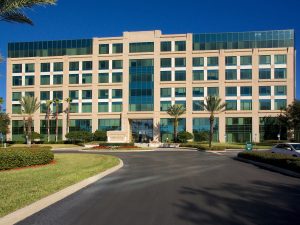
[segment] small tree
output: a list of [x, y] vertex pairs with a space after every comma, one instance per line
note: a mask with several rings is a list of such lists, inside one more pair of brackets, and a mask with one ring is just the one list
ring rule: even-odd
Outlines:
[[66, 129], [66, 133], [69, 133], [70, 121], [70, 116], [71, 104], [72, 100], [69, 96], [69, 98], [66, 98], [65, 101], [67, 104], [68, 105], [66, 111], [67, 115], [67, 119], [66, 123], [67, 121]]
[[31, 145], [31, 141], [32, 137], [31, 138], [32, 129], [31, 131], [32, 123], [32, 117], [34, 113], [38, 110], [40, 106], [40, 102], [37, 101], [37, 98], [35, 98], [31, 96], [23, 96], [20, 102], [22, 108], [22, 112], [26, 115], [28, 116], [27, 119], [27, 136], [28, 134], [27, 143], [29, 145]]
[[72, 131], [65, 135], [66, 138], [74, 142], [79, 141], [87, 142], [88, 141], [92, 140], [93, 136], [94, 135], [90, 132], [86, 131]]
[[225, 110], [226, 104], [227, 103], [221, 103], [222, 99], [217, 96], [208, 96], [205, 98], [204, 109], [210, 113], [209, 122], [210, 120], [210, 127], [209, 144], [209, 148], [211, 148], [211, 146], [213, 135], [214, 129], [213, 131], [213, 126], [215, 118], [215, 113], [218, 112]]
[[55, 130], [55, 142], [59, 141], [58, 140], [58, 120], [59, 108], [60, 100], [57, 98], [52, 101], [55, 103], [56, 112], [55, 110], [55, 119], [56, 123]]
[[167, 113], [172, 117], [174, 117], [173, 123], [174, 127], [174, 142], [178, 141], [177, 140], [178, 124], [179, 117], [185, 113], [186, 111], [185, 107], [183, 105], [175, 104], [171, 106], [167, 109]]
[[182, 131], [178, 133], [178, 140], [183, 143], [185, 143], [189, 141], [187, 140], [193, 139], [194, 135], [189, 132], [185, 131]]
[[[2, 105], [4, 102], [3, 98], [1, 96], [0, 99], [0, 113], [2, 110]], [[1, 58], [0, 61], [1, 63]]]
[[46, 103], [47, 111], [46, 115], [47, 123], [47, 141], [50, 142], [50, 118], [51, 110], [51, 106], [53, 102], [52, 100], [47, 100]]
[[9, 129], [10, 119], [8, 114], [1, 112], [0, 113], [0, 133], [2, 133], [4, 135], [8, 133], [9, 133]]
[[105, 131], [96, 130], [93, 135], [94, 136], [94, 140], [99, 141], [106, 141], [107, 139], [107, 132]]

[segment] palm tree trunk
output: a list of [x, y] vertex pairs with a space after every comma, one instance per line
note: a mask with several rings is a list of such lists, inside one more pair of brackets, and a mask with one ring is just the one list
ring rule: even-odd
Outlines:
[[55, 136], [55, 140], [57, 143], [58, 139], [58, 103], [56, 106], [56, 121]]
[[214, 117], [212, 114], [210, 117], [210, 128], [209, 143], [209, 148], [211, 148], [212, 141], [213, 137], [213, 131], [214, 133], [213, 129]]
[[177, 131], [178, 123], [178, 119], [176, 116], [174, 119], [174, 142], [177, 142]]
[[48, 107], [47, 112], [47, 138], [49, 144], [50, 141], [50, 107]]
[[70, 103], [68, 104], [67, 117], [67, 121], [66, 134], [69, 133], [69, 129], [70, 115]]
[[26, 143], [28, 138], [26, 138], [27, 137], [26, 126], [26, 121], [24, 115], [23, 118], [23, 131], [24, 135], [25, 135], [26, 141]]
[[27, 122], [28, 128], [27, 127], [28, 130], [28, 134], [27, 143], [30, 147], [31, 144], [31, 140], [32, 142], [31, 138], [32, 134], [31, 136], [31, 128], [32, 120], [31, 116], [28, 116], [28, 120]]

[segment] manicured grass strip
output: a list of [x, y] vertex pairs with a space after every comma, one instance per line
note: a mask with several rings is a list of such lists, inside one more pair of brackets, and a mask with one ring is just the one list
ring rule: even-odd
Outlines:
[[[209, 148], [208, 144], [207, 143], [203, 143], [191, 142], [189, 143], [184, 143], [180, 144], [180, 147], [189, 147], [196, 148], [200, 150], [216, 150], [235, 149], [243, 149], [245, 148], [245, 144], [243, 143], [212, 143], [212, 148]], [[271, 145], [253, 145], [253, 148], [256, 149], [269, 149], [273, 146]]]
[[55, 161], [57, 163], [34, 168], [30, 168], [19, 170], [13, 170], [0, 172], [0, 217], [14, 211], [62, 189], [101, 172], [118, 164], [119, 162], [118, 158], [112, 156], [80, 154], [55, 154]]
[[239, 154], [238, 152], [238, 157], [250, 160], [269, 164], [275, 166], [290, 170], [296, 172], [300, 173], [300, 158], [289, 156], [282, 154], [276, 154], [269, 152], [240, 152]]

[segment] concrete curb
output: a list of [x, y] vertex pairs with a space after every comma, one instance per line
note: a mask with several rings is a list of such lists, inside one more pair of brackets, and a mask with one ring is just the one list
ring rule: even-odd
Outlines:
[[234, 159], [239, 161], [249, 163], [266, 169], [286, 175], [298, 178], [300, 178], [300, 173], [295, 172], [290, 170], [281, 168], [279, 167], [264, 163], [246, 159], [238, 157], [234, 157]]
[[30, 216], [51, 205], [76, 192], [85, 187], [93, 183], [114, 172], [118, 170], [124, 166], [123, 161], [119, 158], [120, 163], [116, 166], [109, 169], [101, 173], [86, 179], [61, 190], [57, 192], [39, 200], [29, 205], [15, 211], [1, 218], [0, 219], [0, 224], [3, 225], [11, 225], [21, 221]]

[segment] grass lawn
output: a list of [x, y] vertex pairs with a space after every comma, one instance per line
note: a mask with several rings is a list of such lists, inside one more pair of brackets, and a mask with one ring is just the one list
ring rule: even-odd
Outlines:
[[[215, 150], [236, 149], [244, 149], [245, 147], [245, 143], [225, 143], [213, 142], [212, 145], [212, 149]], [[184, 143], [179, 146], [184, 147], [193, 147], [198, 148], [200, 147], [202, 149], [209, 150], [209, 146], [207, 142], [198, 142], [200, 143], [194, 142], [187, 142], [189, 143]], [[269, 149], [274, 145], [270, 144], [262, 144], [258, 143], [260, 144], [255, 144], [253, 145], [253, 149]]]
[[[41, 146], [39, 147], [49, 146], [53, 148], [51, 149], [62, 148], [66, 148], [79, 147], [78, 145], [72, 144], [33, 144], [33, 146]], [[14, 144], [9, 147], [26, 147], [29, 145], [23, 144]]]
[[112, 156], [80, 154], [56, 154], [55, 159], [56, 163], [44, 166], [33, 168], [29, 168], [18, 170], [13, 170], [0, 172], [0, 217], [14, 211], [62, 189], [101, 172], [118, 164], [119, 162], [118, 158]]

